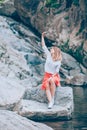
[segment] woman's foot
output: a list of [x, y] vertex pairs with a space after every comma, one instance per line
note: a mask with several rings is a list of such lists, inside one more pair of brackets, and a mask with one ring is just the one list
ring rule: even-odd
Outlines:
[[53, 99], [49, 102], [48, 107], [48, 109], [51, 109], [53, 107], [54, 103], [54, 98], [51, 98]]

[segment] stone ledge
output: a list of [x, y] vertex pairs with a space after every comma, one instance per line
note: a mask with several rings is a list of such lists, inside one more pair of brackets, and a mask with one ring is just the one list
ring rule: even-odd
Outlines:
[[20, 105], [16, 107], [16, 109], [14, 110], [18, 111], [19, 114], [26, 117], [30, 119], [37, 120], [55, 120], [53, 119], [62, 120], [70, 120], [72, 118], [73, 108], [74, 108], [73, 103], [73, 93], [72, 88], [68, 87], [61, 87], [57, 88], [55, 96], [55, 101], [54, 105], [52, 109], [48, 109], [47, 105], [48, 105], [46, 96], [45, 92], [40, 89], [40, 87], [35, 87], [37, 88], [32, 88], [28, 89], [26, 94], [25, 95], [23, 100], [22, 100]]
[[24, 116], [30, 119], [37, 120], [52, 120], [56, 119], [59, 120], [57, 119], [62, 120], [66, 120], [64, 119], [69, 120], [72, 118], [72, 111], [70, 107], [71, 107], [71, 104], [70, 103], [66, 103], [66, 106], [61, 106], [61, 104], [59, 105], [54, 104], [53, 108], [52, 109], [48, 109], [47, 107], [47, 103], [41, 103], [36, 101], [30, 100], [22, 100], [20, 107], [18, 109], [18, 114], [21, 114], [19, 115]]

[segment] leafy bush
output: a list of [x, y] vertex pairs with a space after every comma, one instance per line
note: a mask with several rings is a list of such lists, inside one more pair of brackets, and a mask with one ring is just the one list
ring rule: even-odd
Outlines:
[[0, 0], [0, 2], [3, 2], [5, 0]]
[[64, 19], [67, 20], [69, 19], [69, 16], [65, 16]]
[[53, 7], [57, 6], [58, 2], [57, 4], [57, 0], [46, 0], [45, 3], [46, 1], [46, 6], [49, 7], [55, 6]]
[[6, 0], [0, 0], [0, 4], [4, 2]]

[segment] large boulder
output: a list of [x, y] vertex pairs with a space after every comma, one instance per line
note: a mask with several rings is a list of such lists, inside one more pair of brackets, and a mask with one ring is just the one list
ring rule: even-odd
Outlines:
[[[37, 43], [38, 38], [30, 31], [22, 25], [9, 18], [7, 18], [0, 16], [0, 50], [0, 75], [1, 75], [7, 78], [8, 76], [11, 79], [18, 80], [23, 86], [28, 87], [37, 86], [37, 79], [38, 81], [40, 76], [36, 76], [36, 75], [40, 75], [41, 72], [42, 74], [42, 67], [36, 67], [38, 66], [36, 62], [36, 58], [37, 58], [40, 59], [40, 62], [38, 61], [38, 65], [40, 63], [40, 65], [42, 61], [41, 61], [42, 59], [39, 58], [39, 54], [35, 51], [38, 50], [40, 52], [41, 49], [38, 45], [37, 47]], [[29, 41], [26, 41], [22, 36], [20, 39], [20, 36], [18, 32], [19, 32], [23, 35], [26, 36]], [[37, 70], [38, 68], [38, 72], [37, 74]], [[37, 55], [37, 57], [34, 56]], [[36, 38], [37, 40], [35, 40]], [[32, 46], [31, 44], [32, 42]]]
[[32, 121], [18, 115], [13, 112], [4, 110], [0, 110], [0, 130], [53, 130], [53, 129], [49, 127], [44, 124], [38, 123], [36, 123]]
[[13, 110], [14, 107], [16, 107], [14, 106], [18, 104], [23, 97], [24, 93], [25, 93], [25, 91], [24, 87], [23, 87], [19, 84], [18, 83], [7, 78], [7, 79], [3, 77], [0, 76], [0, 109], [6, 109]]
[[85, 80], [87, 76], [87, 69], [86, 69], [77, 62], [76, 59], [69, 55], [69, 54], [62, 52], [62, 55], [63, 57], [61, 70], [62, 76], [60, 77], [64, 77], [62, 81], [60, 81], [64, 83], [65, 81], [65, 84], [72, 85], [81, 86], [87, 84], [87, 81]]
[[62, 120], [66, 119], [68, 120], [72, 118], [72, 114], [74, 109], [72, 108], [74, 108], [73, 103], [73, 93], [72, 88], [68, 87], [61, 87], [57, 88], [55, 97], [55, 101], [54, 105], [52, 109], [48, 109], [47, 104], [48, 104], [45, 92], [40, 89], [40, 87], [35, 88], [29, 89], [28, 89], [25, 94], [24, 97], [24, 101], [23, 99], [19, 106], [15, 107], [14, 111], [16, 111], [21, 115], [34, 120], [51, 120], [55, 119]]
[[[85, 47], [87, 44], [87, 34], [86, 23], [87, 19], [86, 12], [86, 6], [87, 6], [86, 2], [82, 2], [84, 3], [78, 1], [78, 6], [71, 4], [73, 3], [72, 1], [68, 8], [67, 5], [69, 2], [66, 3], [66, 0], [60, 1], [59, 0], [55, 3], [53, 4], [57, 7], [53, 7], [51, 1], [49, 5], [51, 6], [46, 6], [46, 1], [36, 0], [14, 0], [15, 6], [19, 15], [21, 19], [26, 25], [31, 26], [39, 32], [42, 33], [43, 31], [47, 31], [48, 32], [46, 36], [48, 38], [52, 40], [52, 41], [56, 41], [56, 45], [61, 47], [61, 49], [68, 52], [78, 59], [78, 61], [84, 65], [87, 69], [87, 63], [86, 65], [87, 59], [87, 48]], [[65, 13], [64, 9], [69, 8], [70, 6], [70, 9], [66, 12]], [[61, 8], [62, 7], [63, 5], [63, 8]], [[82, 7], [83, 4], [83, 8]], [[60, 11], [60, 7], [61, 9]], [[82, 9], [84, 8], [84, 10]]]

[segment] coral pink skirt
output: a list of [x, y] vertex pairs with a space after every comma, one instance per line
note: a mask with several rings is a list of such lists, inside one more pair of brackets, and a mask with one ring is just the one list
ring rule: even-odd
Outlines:
[[[44, 75], [44, 78], [43, 77], [42, 86], [41, 87], [42, 90], [45, 90], [48, 83], [48, 79], [52, 77], [53, 80], [56, 86], [56, 87], [60, 86], [60, 77], [59, 74], [55, 74], [54, 77], [53, 74], [50, 73], [47, 73], [46, 71]], [[53, 76], [53, 77], [52, 76]]]

